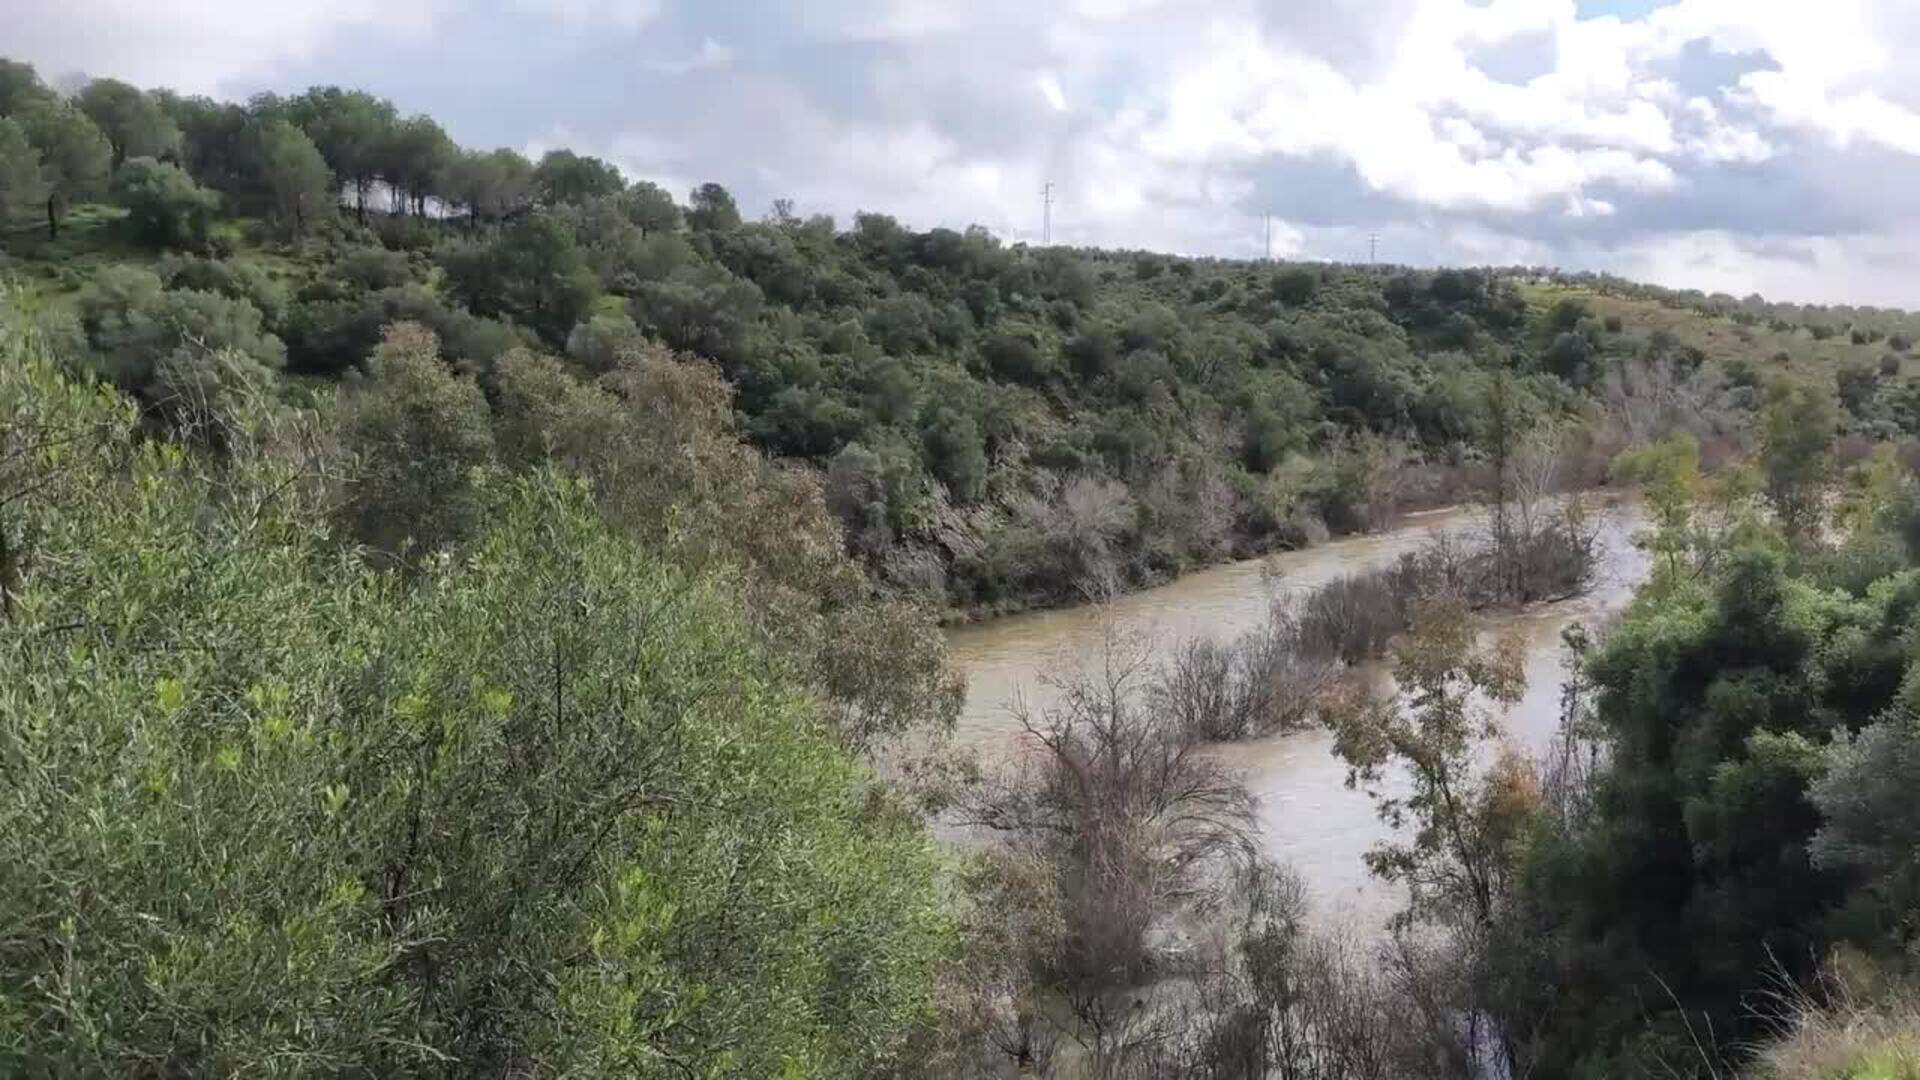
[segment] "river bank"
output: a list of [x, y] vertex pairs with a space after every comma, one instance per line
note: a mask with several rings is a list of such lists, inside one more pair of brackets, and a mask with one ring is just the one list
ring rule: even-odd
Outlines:
[[[1426, 520], [1474, 513], [1474, 504], [1441, 499], [1416, 501], [1397, 511], [1391, 528], [1339, 534], [1317, 541], [1294, 534], [1298, 541], [1290, 543], [1276, 535], [1270, 543], [1241, 549], [1216, 560], [1195, 563], [1168, 574], [1152, 576], [1143, 581], [1117, 581], [1121, 596], [1147, 593], [1173, 586], [1190, 578], [1248, 564], [1257, 565], [1273, 559], [1294, 556], [1401, 532]], [[1026, 615], [1082, 610], [1088, 605], [1084, 597], [1063, 603], [1009, 598], [990, 605], [946, 606], [936, 614], [942, 628], [951, 631], [967, 627], [998, 623]], [[1620, 491], [1597, 487], [1582, 492], [1582, 497], [1595, 500], [1620, 499]], [[1318, 532], [1323, 535], [1327, 532], [1323, 525]]]

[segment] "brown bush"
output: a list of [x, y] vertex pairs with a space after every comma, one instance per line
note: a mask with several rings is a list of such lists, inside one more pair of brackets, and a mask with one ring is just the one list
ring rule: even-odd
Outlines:
[[1201, 638], [1185, 642], [1160, 666], [1149, 692], [1153, 703], [1188, 739], [1210, 742], [1235, 741], [1308, 726], [1319, 694], [1337, 677], [1338, 666], [1331, 657], [1302, 650], [1298, 622], [1284, 606], [1275, 605], [1264, 625], [1227, 644]]

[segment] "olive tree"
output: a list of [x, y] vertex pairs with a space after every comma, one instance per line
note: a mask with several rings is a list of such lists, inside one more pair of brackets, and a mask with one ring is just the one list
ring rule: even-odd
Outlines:
[[78, 108], [94, 121], [111, 145], [113, 167], [117, 169], [128, 160], [140, 157], [163, 158], [178, 153], [182, 139], [182, 131], [154, 97], [129, 84], [113, 79], [94, 79], [86, 85], [75, 100]]
[[12, 219], [40, 209], [48, 194], [49, 188], [42, 174], [40, 153], [29, 141], [22, 127], [12, 119], [0, 118], [0, 228]]
[[114, 175], [112, 194], [128, 211], [127, 224], [136, 240], [155, 247], [192, 250], [206, 247], [213, 216], [221, 204], [217, 193], [201, 188], [180, 167], [148, 157], [129, 159]]
[[337, 420], [341, 444], [353, 456], [339, 512], [349, 534], [376, 551], [390, 556], [433, 552], [470, 534], [479, 524], [475, 470], [493, 460], [493, 436], [486, 402], [476, 384], [455, 374], [440, 358], [438, 338], [417, 323], [399, 323], [390, 327], [368, 363], [369, 378], [343, 393]]
[[103, 195], [111, 164], [111, 147], [88, 115], [56, 98], [33, 103], [16, 117], [31, 143], [40, 152], [42, 173], [47, 185], [46, 214], [50, 238], [58, 236], [61, 218], [72, 204]]

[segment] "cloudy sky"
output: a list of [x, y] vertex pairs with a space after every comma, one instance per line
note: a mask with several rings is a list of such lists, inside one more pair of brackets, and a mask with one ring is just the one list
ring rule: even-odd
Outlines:
[[587, 0], [9, 0], [2, 50], [57, 78], [83, 72], [229, 97], [329, 82], [366, 88], [439, 118], [463, 144], [593, 152], [682, 193], [703, 179], [724, 182], [751, 213], [784, 195], [806, 212], [886, 211], [916, 226], [983, 224], [1009, 239], [1038, 239], [1043, 183], [1054, 183], [1056, 241], [1241, 256], [1261, 254], [1269, 213], [1276, 255], [1360, 259], [1376, 233], [1382, 260], [1415, 263], [1537, 263], [1613, 271], [1662, 283], [1790, 299], [1920, 306], [1920, 64], [1920, 3], [1904, 0]]

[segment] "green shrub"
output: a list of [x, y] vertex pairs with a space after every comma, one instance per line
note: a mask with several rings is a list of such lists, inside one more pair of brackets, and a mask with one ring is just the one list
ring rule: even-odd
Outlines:
[[0, 425], [8, 489], [33, 492], [9, 506], [9, 541], [30, 544], [0, 625], [0, 775], [0, 925], [0, 1072], [8, 1075], [497, 1076], [508, 1073], [674, 1077], [694, 1063], [731, 1075], [863, 1077], [896, 1061], [907, 1036], [926, 1019], [947, 940], [928, 841], [915, 816], [894, 809], [759, 640], [722, 579], [685, 577], [603, 526], [582, 486], [552, 475], [487, 484], [479, 496], [485, 528], [464, 556], [402, 581], [339, 551], [317, 523], [325, 487], [273, 460], [239, 455], [217, 471], [171, 444], [139, 440], [130, 403], [12, 356], [0, 369]]
[[119, 167], [113, 176], [112, 193], [115, 201], [128, 208], [127, 226], [136, 241], [150, 246], [186, 250], [206, 249], [213, 217], [220, 207], [219, 194], [201, 188], [178, 166], [148, 158], [132, 158]]

